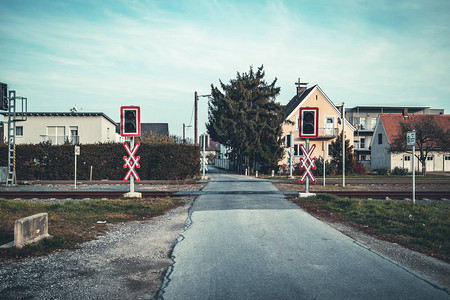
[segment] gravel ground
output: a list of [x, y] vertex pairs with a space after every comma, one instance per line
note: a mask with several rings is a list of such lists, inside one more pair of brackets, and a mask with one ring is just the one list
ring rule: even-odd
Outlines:
[[169, 253], [174, 242], [183, 230], [192, 198], [187, 200], [185, 205], [170, 211], [164, 215], [146, 221], [122, 223], [110, 226], [110, 230], [104, 235], [95, 240], [83, 244], [76, 251], [64, 251], [41, 257], [28, 258], [20, 261], [11, 261], [0, 264], [0, 299], [153, 299], [159, 288], [163, 274], [170, 264]]

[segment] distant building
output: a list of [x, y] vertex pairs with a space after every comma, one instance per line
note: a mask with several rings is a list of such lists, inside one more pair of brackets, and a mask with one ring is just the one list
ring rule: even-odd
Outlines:
[[[141, 136], [152, 133], [157, 136], [168, 136], [169, 134], [169, 128], [168, 123], [141, 123]], [[120, 134], [120, 123], [117, 123], [116, 133]]]
[[[400, 132], [400, 124], [409, 117], [405, 110], [404, 114], [381, 114], [378, 116], [370, 146], [371, 158], [371, 169], [377, 169], [386, 168], [391, 170], [397, 167], [406, 169], [412, 172], [412, 159], [414, 159], [415, 170], [420, 171], [422, 167], [417, 158], [413, 158], [410, 153], [392, 153], [388, 150]], [[450, 172], [450, 149], [442, 149], [442, 151], [435, 151], [428, 153], [426, 164], [426, 172]], [[450, 115], [432, 115], [433, 119], [439, 127], [443, 128], [444, 132], [450, 132]], [[415, 115], [414, 118], [420, 118], [425, 117], [423, 114]], [[416, 155], [418, 150], [416, 146]], [[404, 138], [406, 143], [406, 135]]]
[[[77, 112], [74, 111], [70, 112], [27, 112], [27, 121], [16, 122], [16, 144], [37, 144], [43, 142], [48, 142], [55, 145], [67, 143], [74, 144], [83, 144], [116, 142], [118, 137], [115, 135], [116, 124], [113, 120], [103, 113], [99, 113]], [[2, 113], [4, 116], [2, 125], [3, 141], [6, 142], [7, 136], [8, 118], [7, 113]]]
[[444, 109], [432, 109], [427, 106], [357, 106], [352, 108], [346, 109], [346, 117], [356, 129], [354, 133], [354, 151], [357, 160], [367, 167], [370, 167], [371, 151], [370, 146], [372, 142], [372, 139], [378, 116], [381, 114], [402, 114], [406, 108], [408, 114], [444, 114]]
[[169, 128], [168, 123], [141, 123], [141, 133], [143, 134], [146, 132], [151, 132], [156, 135], [161, 136], [168, 136], [169, 134]]

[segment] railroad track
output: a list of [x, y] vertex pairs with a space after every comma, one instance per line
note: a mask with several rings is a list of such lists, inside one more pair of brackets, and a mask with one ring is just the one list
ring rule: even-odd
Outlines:
[[[109, 199], [120, 198], [128, 191], [89, 191], [66, 190], [62, 191], [0, 191], [0, 198], [13, 199], [53, 199], [87, 199], [98, 199], [107, 198]], [[180, 197], [206, 195], [229, 194], [259, 194], [264, 195], [273, 194], [296, 195], [299, 192], [291, 191], [277, 191], [269, 192], [247, 191], [210, 192], [194, 191], [141, 191], [143, 198], [172, 197]], [[356, 191], [328, 190], [315, 193], [332, 194], [340, 197], [359, 198], [365, 199], [369, 198], [376, 199], [399, 199], [412, 198], [412, 191]], [[450, 191], [416, 191], [416, 199], [431, 199], [433, 200], [450, 199]]]
[[[0, 191], [0, 198], [13, 199], [19, 198], [22, 199], [31, 199], [35, 198], [40, 199], [49, 199], [53, 198], [58, 199], [64, 199], [68, 198], [75, 199], [83, 199], [88, 198], [92, 199], [113, 198], [119, 198], [129, 191], [69, 191], [65, 190], [63, 191]], [[160, 197], [173, 197], [179, 195], [175, 195], [176, 191], [138, 191], [141, 192], [143, 197], [153, 198]]]

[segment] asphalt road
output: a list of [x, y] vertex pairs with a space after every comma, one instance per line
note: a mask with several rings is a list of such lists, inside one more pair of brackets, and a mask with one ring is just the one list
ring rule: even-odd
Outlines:
[[[317, 220], [285, 199], [283, 195], [272, 193], [277, 190], [271, 183], [242, 176], [216, 173], [209, 173], [211, 180], [203, 190], [212, 193], [199, 196], [192, 207], [188, 227], [182, 234], [173, 251], [173, 264], [168, 271], [159, 295], [159, 299], [450, 299], [449, 295], [432, 282], [374, 251], [362, 245], [331, 227]], [[211, 172], [217, 171], [210, 167]]]

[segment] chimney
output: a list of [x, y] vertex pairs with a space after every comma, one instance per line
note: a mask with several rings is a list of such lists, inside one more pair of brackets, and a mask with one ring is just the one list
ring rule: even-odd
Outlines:
[[297, 85], [297, 95], [299, 95], [304, 91], [308, 88], [307, 87], [308, 83], [301, 83], [300, 78], [298, 78], [298, 82], [294, 83]]
[[402, 113], [404, 117], [404, 118], [408, 118], [409, 117], [408, 114], [408, 108], [404, 108], [403, 111], [403, 113]]

